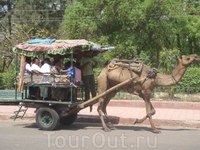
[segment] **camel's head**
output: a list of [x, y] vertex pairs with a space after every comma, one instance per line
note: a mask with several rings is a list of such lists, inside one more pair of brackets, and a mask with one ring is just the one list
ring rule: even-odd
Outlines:
[[194, 62], [195, 61], [200, 60], [200, 59], [196, 54], [192, 54], [188, 56], [184, 55], [182, 55], [179, 60], [179, 63], [180, 61], [183, 66], [188, 66]]

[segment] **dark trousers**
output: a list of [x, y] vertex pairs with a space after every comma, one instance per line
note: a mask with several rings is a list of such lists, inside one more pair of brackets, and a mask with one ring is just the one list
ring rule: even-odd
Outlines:
[[85, 89], [85, 101], [90, 99], [90, 90], [93, 98], [94, 97], [96, 96], [96, 92], [95, 83], [94, 75], [86, 75], [88, 76], [83, 76], [83, 81]]
[[36, 93], [38, 92], [39, 88], [40, 87], [33, 87], [35, 86], [29, 88], [30, 91], [29, 92], [31, 96], [33, 96], [37, 97]]

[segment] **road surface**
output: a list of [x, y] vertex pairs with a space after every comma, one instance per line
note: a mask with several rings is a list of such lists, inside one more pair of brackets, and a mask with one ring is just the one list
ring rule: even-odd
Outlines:
[[121, 150], [123, 149], [138, 150], [200, 150], [200, 129], [184, 128], [163, 127], [157, 128], [161, 130], [161, 134], [155, 134], [151, 132], [149, 126], [145, 126], [115, 125], [116, 129], [109, 132], [103, 132], [102, 129], [101, 124], [75, 123], [70, 126], [64, 126], [60, 125], [57, 131], [43, 131], [38, 129], [34, 121], [26, 121], [0, 121], [0, 150], [44, 150], [79, 149], [77, 150], [85, 149], [89, 150], [98, 149], [102, 149], [106, 150], [110, 149]]

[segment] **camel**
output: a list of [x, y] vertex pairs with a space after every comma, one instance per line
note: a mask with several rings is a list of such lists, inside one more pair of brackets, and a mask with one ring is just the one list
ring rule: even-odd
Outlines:
[[[155, 126], [152, 117], [156, 112], [150, 100], [151, 93], [155, 87], [160, 86], [170, 86], [176, 84], [180, 81], [186, 70], [188, 66], [192, 64], [195, 61], [200, 59], [196, 54], [192, 54], [188, 56], [183, 55], [179, 58], [175, 69], [171, 74], [167, 75], [158, 73], [157, 69], [153, 68], [153, 69], [139, 61], [131, 60], [121, 60], [115, 59], [108, 65], [102, 70], [98, 77], [98, 94], [100, 94], [111, 88], [116, 85], [132, 77], [135, 77], [133, 81], [118, 88], [109, 93], [104, 96], [99, 98], [98, 102], [99, 102], [97, 110], [98, 111], [103, 128], [104, 131], [109, 131], [114, 128], [113, 124], [110, 121], [107, 114], [106, 107], [111, 99], [119, 91], [123, 91], [131, 93], [140, 97], [144, 100], [146, 108], [146, 114], [143, 118], [139, 119], [135, 119], [134, 123], [141, 123], [149, 117], [149, 122], [151, 126], [153, 133], [161, 133]], [[130, 66], [136, 66], [135, 68]], [[105, 121], [103, 120], [105, 116]]]

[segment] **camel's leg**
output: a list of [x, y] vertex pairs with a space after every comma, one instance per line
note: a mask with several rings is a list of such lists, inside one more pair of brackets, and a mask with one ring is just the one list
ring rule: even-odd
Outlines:
[[156, 112], [151, 102], [150, 103], [151, 90], [144, 90], [138, 95], [145, 101], [146, 109], [146, 116], [145, 116], [141, 119], [136, 119], [134, 123], [141, 123], [148, 118], [149, 118], [149, 120], [152, 130], [152, 132], [157, 133], [161, 132], [160, 131], [156, 129], [156, 128], [153, 122], [152, 117]]
[[[98, 94], [100, 94], [107, 90], [108, 86], [107, 77], [107, 70], [104, 68], [101, 72], [98, 77]], [[100, 98], [99, 97], [99, 102], [97, 110], [99, 114], [101, 122], [102, 122], [103, 130], [107, 132], [111, 130], [107, 127], [107, 126], [104, 120], [104, 111], [103, 113], [104, 104], [107, 96], [108, 95], [104, 96]]]
[[104, 102], [104, 98], [100, 98], [99, 100], [99, 104], [97, 110], [99, 114], [101, 122], [102, 122], [103, 130], [107, 132], [111, 131], [110, 130], [107, 126], [105, 122], [103, 116], [104, 118], [104, 114], [102, 110], [103, 108]]
[[153, 122], [152, 117], [149, 117], [149, 120], [152, 130], [153, 133], [161, 133], [161, 131], [156, 128]]
[[[148, 113], [147, 108], [148, 107], [146, 101], [143, 97], [145, 96], [141, 93], [140, 93], [139, 97], [140, 95], [141, 99], [142, 97], [145, 102], [146, 106], [146, 112], [147, 116], [146, 114], [143, 118], [139, 119], [136, 118], [133, 122], [133, 124], [140, 123], [144, 122], [148, 117]], [[149, 108], [148, 109], [149, 111]]]
[[152, 117], [155, 113], [155, 110], [151, 102], [150, 103], [150, 99], [147, 101], [145, 101], [146, 105], [146, 112], [149, 119], [149, 120], [152, 130], [153, 133], [160, 133], [159, 129], [158, 131], [154, 124], [152, 118]]
[[108, 116], [106, 108], [108, 104], [109, 103], [111, 98], [114, 97], [117, 92], [118, 91], [114, 91], [110, 93], [109, 93], [106, 98], [104, 102], [103, 108], [102, 112], [103, 111], [105, 118], [106, 122], [111, 130], [114, 130], [115, 129], [113, 125]]
[[151, 102], [150, 101], [150, 100], [146, 101], [145, 100], [146, 108], [146, 112], [148, 116], [149, 117], [154, 115], [155, 114], [155, 110]]

